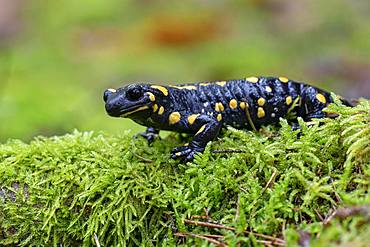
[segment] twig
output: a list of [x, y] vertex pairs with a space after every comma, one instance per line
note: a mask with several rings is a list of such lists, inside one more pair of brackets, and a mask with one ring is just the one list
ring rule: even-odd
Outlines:
[[[224, 229], [232, 231], [236, 231], [237, 230], [233, 227], [226, 226], [221, 224], [217, 224], [213, 223], [198, 221], [189, 220], [185, 219], [184, 222], [186, 224], [198, 226], [202, 226], [210, 228], [220, 229]], [[285, 245], [285, 241], [281, 239], [277, 238], [267, 235], [256, 233], [248, 231], [244, 231], [245, 234], [252, 234], [258, 237], [261, 237], [272, 241], [272, 244], [283, 246]]]
[[343, 202], [340, 196], [336, 190], [335, 185], [333, 185], [334, 189], [334, 193], [337, 200], [339, 204], [343, 204]]
[[210, 216], [209, 217], [209, 213], [208, 208], [204, 208], [204, 211], [205, 215], [193, 215], [192, 214], [191, 219], [202, 219], [210, 221], [212, 220]]
[[211, 238], [223, 238], [226, 236], [221, 235], [209, 234], [203, 234], [203, 236]]
[[320, 221], [324, 221], [324, 220], [321, 214], [315, 209], [314, 210], [318, 217]]
[[333, 218], [335, 215], [336, 211], [331, 209], [330, 209], [328, 214], [326, 216], [323, 222], [324, 225], [330, 224], [329, 223]]
[[97, 236], [95, 232], [94, 233], [94, 239], [97, 247], [101, 247], [100, 243]]
[[247, 194], [249, 192], [247, 190], [239, 186], [239, 189], [243, 192]]
[[334, 193], [337, 200], [339, 204], [343, 204], [343, 202], [340, 196], [337, 191], [335, 184], [334, 185], [333, 180], [334, 179], [330, 178], [330, 182], [334, 189]]
[[236, 213], [235, 216], [235, 220], [238, 220], [240, 216], [240, 194], [238, 194], [237, 205]]
[[[179, 232], [174, 234], [174, 235], [180, 237], [192, 237], [201, 239], [206, 240], [218, 246], [219, 246], [227, 247], [228, 246], [220, 241], [214, 239], [216, 238], [218, 239], [221, 238], [225, 238], [225, 236], [221, 235], [214, 235], [204, 234], [204, 235], [189, 233], [182, 232]], [[284, 246], [284, 245], [270, 241], [266, 240], [255, 240], [257, 243], [264, 244], [264, 245], [269, 247], [274, 245], [274, 244], [278, 246]]]
[[209, 219], [209, 216], [195, 215], [190, 217], [192, 218], [190, 219]]
[[145, 158], [139, 155], [132, 151], [130, 152], [136, 157], [142, 160], [143, 162], [148, 163], [153, 163], [154, 161], [150, 159]]
[[205, 222], [200, 221], [196, 221], [185, 219], [184, 222], [186, 224], [198, 226], [202, 226], [210, 228], [220, 229], [224, 229], [234, 231], [235, 229], [235, 228], [227, 226], [220, 224]]
[[[276, 167], [275, 169], [274, 167], [274, 171], [273, 173], [268, 181], [265, 186], [256, 198], [252, 201], [251, 205], [253, 205], [263, 196], [266, 191], [268, 187], [270, 187], [276, 177], [277, 173]], [[250, 218], [254, 218], [257, 213], [255, 210], [251, 213]]]
[[209, 218], [210, 218], [209, 213], [209, 211], [207, 207], [204, 208], [205, 215]]
[[202, 239], [214, 244], [218, 246], [224, 247], [228, 247], [227, 245], [219, 241], [209, 237], [203, 236], [205, 235], [201, 235], [190, 233], [179, 232], [174, 234], [174, 235], [180, 237], [192, 237]]
[[284, 245], [280, 245], [276, 243], [270, 242], [272, 241], [262, 240], [254, 240], [258, 243], [259, 243], [263, 244], [267, 246], [273, 246], [274, 244], [280, 246], [286, 246]]
[[271, 184], [275, 178], [277, 174], [277, 170], [275, 169], [273, 173], [265, 186], [260, 194], [262, 195], [267, 189], [269, 187], [270, 187]]

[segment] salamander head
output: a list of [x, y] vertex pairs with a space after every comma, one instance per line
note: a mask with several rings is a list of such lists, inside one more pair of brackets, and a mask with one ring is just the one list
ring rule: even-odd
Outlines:
[[146, 84], [133, 84], [117, 89], [109, 89], [105, 90], [103, 98], [105, 102], [105, 108], [108, 114], [113, 117], [133, 117], [138, 114], [143, 115], [147, 115], [143, 112], [149, 113], [150, 112], [155, 100], [155, 96], [150, 90], [150, 86]]

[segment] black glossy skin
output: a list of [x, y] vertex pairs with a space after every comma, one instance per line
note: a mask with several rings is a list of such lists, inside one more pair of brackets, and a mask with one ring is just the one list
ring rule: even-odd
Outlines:
[[[332, 101], [329, 93], [309, 85], [295, 82], [283, 77], [276, 78], [272, 77], [253, 77], [245, 79], [216, 82], [208, 82], [170, 86], [159, 86], [148, 84], [132, 84], [123, 88], [106, 90], [104, 94], [105, 105], [108, 115], [115, 117], [128, 117], [140, 124], [148, 127], [147, 131], [142, 134], [149, 141], [153, 141], [155, 135], [161, 130], [169, 130], [194, 134], [194, 138], [188, 145], [176, 148], [172, 152], [171, 157], [192, 160], [195, 153], [204, 151], [206, 144], [217, 137], [220, 129], [228, 125], [238, 128], [252, 129], [256, 130], [263, 125], [275, 124], [279, 122], [280, 117], [285, 117], [289, 109], [293, 107], [295, 101], [295, 108], [290, 110], [307, 121], [313, 118], [322, 118], [326, 116], [322, 109]], [[193, 114], [198, 114], [193, 123], [187, 118]], [[219, 107], [216, 112], [216, 103], [222, 103], [223, 109]], [[242, 107], [244, 102], [246, 107]]]

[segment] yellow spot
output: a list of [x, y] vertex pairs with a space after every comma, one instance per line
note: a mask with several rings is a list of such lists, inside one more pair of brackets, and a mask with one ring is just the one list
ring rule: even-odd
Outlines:
[[220, 102], [219, 102], [215, 104], [215, 110], [219, 112], [223, 111], [224, 109], [224, 107], [222, 103]]
[[165, 107], [161, 106], [158, 111], [158, 114], [161, 115], [163, 114], [165, 109], [163, 108]]
[[246, 106], [246, 103], [245, 102], [241, 102], [240, 104], [240, 108], [243, 110], [245, 110]]
[[267, 101], [263, 98], [259, 98], [257, 102], [259, 106], [263, 106], [265, 103]]
[[289, 79], [285, 77], [280, 77], [278, 78], [281, 82], [286, 83], [290, 80]]
[[139, 111], [145, 110], [149, 108], [148, 106], [144, 106], [140, 107], [132, 111], [122, 114], [120, 117], [125, 117]]
[[265, 112], [263, 108], [262, 107], [258, 107], [258, 110], [257, 114], [258, 118], [263, 118], [265, 116]]
[[316, 95], [316, 99], [319, 101], [324, 104], [326, 103], [326, 99], [325, 96], [319, 93], [317, 94]]
[[191, 123], [191, 125], [195, 122], [196, 118], [201, 114], [193, 114], [189, 116], [188, 117], [188, 121], [190, 125]]
[[287, 97], [286, 98], [286, 104], [289, 105], [292, 103], [292, 98], [293, 97], [289, 96]]
[[237, 108], [238, 103], [237, 102], [235, 99], [231, 99], [233, 100], [230, 100], [229, 105], [231, 109], [233, 109]]
[[155, 104], [151, 107], [153, 108], [153, 112], [156, 112], [158, 110], [158, 106], [159, 105]]
[[216, 85], [222, 86], [222, 87], [226, 85], [227, 82], [225, 81], [220, 81], [215, 83], [218, 84]]
[[175, 155], [177, 156], [181, 156], [181, 152], [176, 152]]
[[146, 93], [149, 95], [149, 99], [153, 102], [155, 101], [155, 95], [153, 93], [149, 92]]
[[249, 77], [247, 78], [246, 79], [246, 80], [253, 83], [257, 83], [259, 81], [258, 77]]
[[268, 93], [272, 92], [272, 88], [268, 86], [265, 87], [267, 88], [265, 88], [267, 92], [270, 92]]
[[189, 85], [185, 86], [171, 86], [171, 87], [179, 89], [195, 90], [197, 89], [197, 87], [192, 85]]
[[210, 84], [208, 83], [199, 83], [200, 86], [208, 86]]
[[172, 112], [169, 116], [169, 123], [170, 125], [175, 124], [179, 122], [181, 118], [181, 114], [178, 112]]
[[113, 93], [117, 93], [115, 92], [118, 90], [110, 88], [108, 89], [107, 90]]
[[204, 131], [206, 125], [201, 126], [200, 128], [195, 135], [197, 135]]
[[189, 144], [190, 143], [185, 143], [184, 146], [188, 146]]
[[217, 116], [217, 121], [221, 121], [222, 120], [222, 116], [223, 115], [219, 114]]
[[163, 86], [156, 85], [152, 85], [151, 87], [160, 91], [166, 96], [168, 96], [168, 89]]

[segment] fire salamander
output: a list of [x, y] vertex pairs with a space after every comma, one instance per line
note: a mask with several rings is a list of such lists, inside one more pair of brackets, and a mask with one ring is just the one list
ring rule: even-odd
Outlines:
[[[207, 143], [218, 136], [220, 129], [228, 125], [237, 128], [243, 128], [253, 130], [259, 129], [262, 125], [277, 124], [280, 117], [285, 118], [289, 110], [294, 112], [296, 116], [301, 117], [306, 121], [315, 118], [323, 118], [327, 115], [321, 110], [333, 101], [328, 92], [306, 84], [293, 81], [285, 77], [250, 77], [245, 79], [224, 81], [206, 82], [168, 86], [138, 83], [129, 85], [118, 89], [107, 89], [104, 93], [105, 109], [110, 116], [130, 118], [140, 124], [148, 127], [146, 132], [142, 134], [150, 143], [161, 129], [192, 134], [195, 136], [190, 143], [180, 147], [174, 148], [171, 154], [172, 159], [182, 158], [188, 161], [192, 160], [195, 154], [203, 152]], [[350, 103], [343, 101], [346, 105], [350, 105]]]

